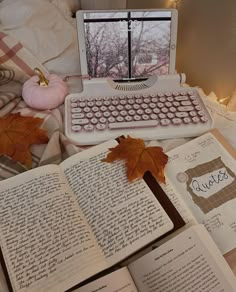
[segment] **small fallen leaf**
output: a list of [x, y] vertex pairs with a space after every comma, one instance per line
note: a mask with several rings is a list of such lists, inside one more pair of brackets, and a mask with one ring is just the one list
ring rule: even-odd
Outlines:
[[25, 116], [21, 116], [18, 112], [17, 114], [10, 114], [4, 118], [0, 118], [0, 155], [7, 155], [11, 157], [15, 161], [21, 162], [23, 164], [29, 167], [33, 166], [32, 165], [32, 159], [30, 151], [30, 146], [33, 144], [42, 144], [48, 142], [48, 138], [45, 130], [39, 128], [44, 119]]
[[151, 147], [145, 147], [145, 142], [141, 139], [135, 139], [128, 136], [126, 138], [120, 137], [119, 140], [120, 144], [113, 148], [109, 148], [110, 151], [105, 159], [103, 159], [104, 162], [108, 162], [110, 163], [116, 160], [125, 160], [127, 169], [127, 176], [129, 181], [132, 181], [137, 178], [141, 179], [145, 173], [145, 172], [150, 171], [153, 176], [159, 181], [165, 183], [164, 168], [168, 160], [168, 156], [164, 153], [162, 148], [157, 146]]

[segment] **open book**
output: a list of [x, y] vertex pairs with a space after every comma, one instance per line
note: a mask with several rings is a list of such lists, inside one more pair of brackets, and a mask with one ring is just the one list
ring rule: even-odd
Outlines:
[[236, 160], [236, 152], [223, 137], [216, 129], [190, 141], [165, 153], [169, 156], [169, 160], [165, 169], [166, 185], [161, 185], [163, 189], [184, 219], [186, 223], [195, 222], [204, 224], [220, 250], [224, 254], [236, 248]]
[[196, 292], [209, 291], [220, 292], [224, 291], [231, 292], [236, 291], [236, 278], [229, 267], [207, 231], [203, 225], [196, 225], [187, 229], [175, 237], [154, 250], [125, 267], [103, 277], [82, 287], [75, 290], [75, 292], [92, 292], [96, 291], [103, 292], [114, 292], [118, 291], [123, 292], [177, 292], [192, 291]]
[[[147, 178], [148, 184], [143, 180], [128, 183], [123, 162], [110, 164], [101, 162], [108, 152], [108, 148], [113, 147], [118, 143], [114, 140], [86, 150], [69, 158], [59, 165], [51, 165], [43, 166], [21, 174], [0, 183], [0, 245], [9, 281], [14, 292], [65, 291], [95, 274], [110, 267], [160, 237], [183, 225], [184, 222], [161, 188], [151, 176]], [[167, 203], [165, 210], [160, 201]]]

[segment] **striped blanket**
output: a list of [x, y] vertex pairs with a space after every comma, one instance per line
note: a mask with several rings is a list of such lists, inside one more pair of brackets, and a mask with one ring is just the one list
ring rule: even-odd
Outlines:
[[[4, 117], [10, 113], [14, 113], [18, 112], [24, 116], [31, 116], [43, 118], [44, 121], [41, 127], [47, 131], [49, 139], [48, 145], [33, 145], [31, 148], [33, 163], [32, 167], [34, 168], [46, 164], [58, 164], [65, 158], [82, 150], [82, 148], [77, 147], [67, 140], [63, 133], [63, 106], [52, 110], [40, 111], [27, 107], [21, 96], [22, 84], [34, 74], [33, 68], [38, 67], [45, 73], [47, 73], [47, 71], [37, 59], [26, 49], [20, 43], [10, 36], [0, 31], [0, 117]], [[9, 157], [2, 155], [0, 157], [0, 180], [5, 179], [24, 171], [28, 169], [25, 166], [19, 163], [15, 162]]]

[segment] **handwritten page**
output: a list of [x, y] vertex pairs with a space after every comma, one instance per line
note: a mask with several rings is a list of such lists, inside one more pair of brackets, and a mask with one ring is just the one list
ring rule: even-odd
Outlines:
[[235, 277], [206, 230], [203, 225], [196, 225], [183, 232], [153, 251], [128, 266], [130, 272], [139, 291], [142, 292], [174, 292], [192, 291], [196, 292], [209, 291], [219, 292], [226, 291], [235, 291], [236, 283]]
[[63, 291], [73, 286], [91, 275], [100, 263], [104, 264], [88, 225], [79, 211], [78, 205], [74, 197], [69, 194], [70, 190], [66, 183], [63, 174], [57, 166], [46, 166], [22, 174], [17, 177], [1, 182], [0, 199], [0, 243], [14, 291], [28, 291], [32, 292], [37, 291]]
[[101, 278], [82, 287], [75, 290], [73, 291], [76, 292], [128, 292], [138, 292], [138, 291], [128, 270], [125, 266], [124, 268], [120, 269]]
[[236, 163], [234, 159], [210, 132], [168, 152], [169, 160], [166, 169], [166, 175], [172, 187], [178, 196], [183, 200], [199, 223], [203, 223], [215, 241], [217, 245], [223, 254], [231, 250], [236, 247], [236, 174]]
[[142, 179], [133, 183], [128, 182], [123, 162], [116, 162], [111, 164], [100, 161], [108, 154], [108, 149], [117, 145], [117, 141], [110, 141], [106, 143], [92, 148], [86, 151], [84, 156], [79, 153], [78, 155], [68, 159], [61, 164], [63, 168], [68, 181], [88, 222], [91, 227], [96, 239], [108, 262], [111, 264], [124, 258], [167, 232], [173, 228], [173, 224], [168, 216], [147, 185]]

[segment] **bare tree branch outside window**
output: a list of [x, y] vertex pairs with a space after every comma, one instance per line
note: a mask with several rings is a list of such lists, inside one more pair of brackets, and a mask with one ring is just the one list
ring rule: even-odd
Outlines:
[[[108, 23], [107, 21], [89, 22], [85, 23], [86, 46], [88, 67], [88, 74], [93, 77], [110, 77], [117, 79], [128, 78], [128, 67], [131, 66], [131, 71], [132, 77], [146, 77], [155, 74], [168, 74], [168, 69], [170, 49], [169, 47], [170, 41], [170, 21], [165, 21], [159, 20], [153, 21], [149, 21], [148, 18], [143, 21], [134, 21], [131, 25], [126, 28], [125, 23], [121, 20], [112, 22], [112, 18], [116, 18], [116, 13], [110, 14]], [[141, 17], [149, 17], [148, 12], [143, 12]], [[128, 40], [128, 31], [131, 26], [131, 38]], [[131, 55], [129, 55], [128, 48], [130, 40]], [[108, 16], [104, 12], [104, 18]]]

